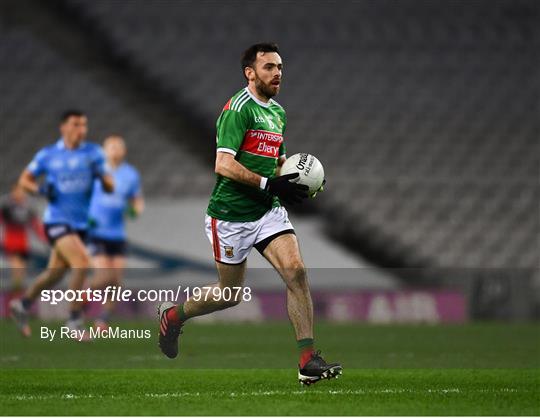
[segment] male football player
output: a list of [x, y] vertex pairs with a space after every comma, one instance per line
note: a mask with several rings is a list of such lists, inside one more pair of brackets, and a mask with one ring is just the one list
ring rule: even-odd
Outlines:
[[[106, 191], [113, 192], [114, 180], [105, 170], [105, 160], [101, 147], [96, 144], [84, 141], [88, 130], [88, 122], [85, 114], [77, 110], [68, 110], [62, 114], [60, 122], [61, 138], [55, 143], [40, 150], [19, 177], [19, 185], [29, 193], [40, 194], [48, 199], [48, 204], [43, 217], [45, 232], [52, 248], [47, 269], [42, 273], [26, 291], [22, 299], [11, 300], [10, 313], [23, 335], [30, 336], [31, 332], [28, 322], [28, 312], [33, 302], [40, 294], [42, 290], [51, 288], [62, 279], [68, 269], [73, 270], [68, 289], [76, 291], [82, 289], [90, 264], [90, 258], [83, 243], [86, 233], [88, 221], [88, 212], [94, 180], [98, 177]], [[70, 329], [83, 329], [82, 302], [76, 300], [71, 302], [69, 318], [66, 324]], [[44, 178], [42, 183], [37, 183], [40, 177]]]
[[[91, 286], [96, 289], [102, 289], [109, 285], [120, 286], [125, 265], [126, 243], [126, 236], [124, 222], [125, 215], [134, 218], [142, 213], [144, 209], [144, 202], [141, 190], [139, 173], [134, 167], [125, 161], [126, 147], [124, 139], [118, 135], [111, 135], [105, 139], [103, 146], [107, 162], [107, 171], [114, 177], [115, 189], [113, 193], [106, 193], [101, 182], [96, 179], [94, 187], [90, 208], [89, 250], [93, 257], [93, 265], [96, 275]], [[95, 328], [107, 328], [110, 317], [114, 308], [114, 303], [109, 297], [98, 319], [94, 321]]]
[[[276, 44], [256, 44], [245, 50], [241, 61], [243, 74], [247, 80], [247, 86], [235, 94], [225, 105], [217, 123], [217, 150], [215, 168], [217, 179], [207, 211], [206, 232], [212, 246], [218, 274], [218, 282], [210, 286], [225, 289], [243, 285], [246, 267], [246, 259], [254, 246], [279, 273], [287, 286], [287, 310], [295, 332], [300, 355], [298, 375], [300, 382], [308, 385], [321, 379], [337, 377], [343, 371], [339, 363], [327, 364], [314, 348], [313, 331], [313, 309], [306, 271], [300, 252], [297, 239], [285, 208], [279, 203], [298, 203], [307, 197], [307, 187], [294, 182], [299, 173], [279, 176], [279, 168], [287, 158], [283, 138], [287, 122], [285, 111], [273, 98], [280, 90], [282, 74], [282, 61]], [[178, 337], [185, 322], [190, 318], [237, 305], [241, 299], [227, 301], [220, 299], [200, 298], [199, 302], [189, 298], [184, 304], [174, 305], [170, 302], [162, 303], [158, 310], [160, 323], [159, 344], [162, 352], [171, 359], [178, 355]]]

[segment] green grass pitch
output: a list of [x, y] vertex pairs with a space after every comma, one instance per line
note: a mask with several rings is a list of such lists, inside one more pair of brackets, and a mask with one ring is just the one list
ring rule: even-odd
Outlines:
[[177, 360], [165, 359], [157, 349], [155, 323], [119, 323], [124, 327], [151, 328], [153, 338], [148, 340], [104, 340], [86, 344], [69, 341], [46, 342], [39, 338], [39, 323], [34, 323], [34, 336], [28, 341], [19, 336], [11, 323], [1, 321], [0, 328], [0, 414], [5, 415], [540, 415], [540, 326], [536, 324], [476, 324], [451, 326], [409, 325], [373, 326], [354, 324], [318, 324], [316, 331], [318, 346], [329, 361], [337, 360], [343, 363], [344, 373], [340, 379], [320, 382], [310, 387], [301, 387], [297, 381], [295, 365], [297, 357], [293, 334], [289, 323], [241, 324], [188, 324], [182, 337], [181, 354]]

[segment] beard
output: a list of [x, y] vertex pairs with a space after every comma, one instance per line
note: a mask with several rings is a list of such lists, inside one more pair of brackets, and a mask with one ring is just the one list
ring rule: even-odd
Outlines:
[[277, 89], [273, 86], [271, 84], [267, 84], [262, 81], [258, 76], [256, 76], [255, 83], [255, 87], [257, 91], [258, 94], [269, 99], [273, 97], [278, 93], [279, 89], [279, 86]]

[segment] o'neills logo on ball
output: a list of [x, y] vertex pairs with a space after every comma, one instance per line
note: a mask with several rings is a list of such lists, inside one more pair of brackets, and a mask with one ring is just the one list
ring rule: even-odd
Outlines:
[[243, 143], [240, 150], [253, 154], [267, 157], [278, 158], [280, 145], [283, 141], [283, 136], [279, 133], [260, 130], [248, 130], [245, 135]]
[[308, 162], [308, 155], [307, 153], [303, 153], [300, 155], [300, 159], [296, 166], [299, 170], [304, 171], [304, 175], [308, 175], [310, 172], [313, 166], [315, 160], [312, 156]]
[[307, 161], [308, 154], [304, 153], [300, 154], [300, 159], [296, 166], [296, 168], [297, 168], [302, 171], [305, 169], [305, 165]]

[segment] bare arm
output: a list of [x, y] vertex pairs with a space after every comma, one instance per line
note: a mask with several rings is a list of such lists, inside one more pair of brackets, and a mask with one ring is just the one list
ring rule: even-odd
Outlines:
[[249, 170], [237, 161], [235, 159], [233, 155], [225, 152], [217, 152], [216, 156], [215, 173], [241, 183], [258, 188], [264, 188], [260, 181], [266, 182], [263, 177]]
[[113, 177], [109, 174], [102, 174], [104, 175], [100, 178], [103, 189], [106, 193], [112, 193], [114, 190], [114, 181]]
[[286, 161], [286, 157], [283, 155], [284, 156], [280, 156], [278, 160], [278, 163], [276, 171], [276, 176], [279, 176], [281, 172], [281, 168], [285, 161]]
[[36, 179], [32, 174], [30, 171], [25, 169], [20, 176], [18, 182], [19, 186], [23, 188], [26, 192], [33, 194], [37, 194], [39, 190], [39, 186]]
[[[290, 181], [299, 176], [299, 173], [291, 173], [286, 175], [269, 178], [263, 177], [251, 171], [235, 160], [233, 155], [225, 152], [217, 152], [215, 171], [218, 174], [244, 184], [266, 190], [271, 194], [278, 197], [286, 203], [300, 203], [302, 199], [308, 197], [307, 191], [308, 186], [295, 183]], [[281, 158], [277, 168], [283, 163], [285, 159]]]

